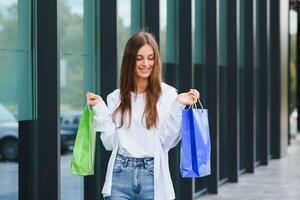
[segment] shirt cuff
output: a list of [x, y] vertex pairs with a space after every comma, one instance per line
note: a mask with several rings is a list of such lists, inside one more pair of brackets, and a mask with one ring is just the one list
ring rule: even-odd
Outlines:
[[175, 100], [172, 106], [172, 110], [174, 110], [174, 112], [181, 112], [184, 108], [185, 110], [186, 105], [180, 103], [176, 100]]
[[96, 116], [102, 116], [100, 115], [104, 116], [105, 113], [109, 112], [109, 110], [104, 101], [103, 100], [101, 101], [94, 106], [92, 106], [93, 111], [94, 111]]

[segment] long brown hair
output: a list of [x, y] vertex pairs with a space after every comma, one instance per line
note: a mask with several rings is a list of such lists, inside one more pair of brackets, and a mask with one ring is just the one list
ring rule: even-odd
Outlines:
[[120, 103], [113, 114], [114, 121], [115, 119], [116, 113], [121, 112], [120, 126], [118, 128], [122, 127], [124, 124], [124, 119], [129, 113], [129, 122], [128, 127], [131, 123], [132, 114], [131, 103], [131, 92], [137, 92], [137, 86], [135, 80], [135, 75], [136, 57], [139, 49], [143, 46], [147, 44], [153, 48], [155, 60], [151, 73], [148, 79], [148, 85], [145, 91], [146, 104], [142, 119], [142, 123], [145, 116], [146, 118], [146, 124], [147, 130], [156, 125], [158, 118], [158, 114], [157, 110], [156, 105], [159, 99], [161, 92], [161, 64], [158, 45], [157, 44], [154, 37], [148, 32], [141, 31], [131, 37], [127, 42], [124, 52], [122, 60], [121, 68], [120, 85]]

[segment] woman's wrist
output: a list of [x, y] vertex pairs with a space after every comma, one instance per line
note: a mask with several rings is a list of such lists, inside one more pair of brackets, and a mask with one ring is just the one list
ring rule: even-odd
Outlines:
[[180, 96], [178, 94], [175, 100], [176, 102], [182, 105], [185, 105], [183, 101], [182, 103]]
[[186, 106], [186, 105], [180, 102], [181, 101], [176, 98], [172, 106], [172, 110], [175, 112], [183, 110]]
[[98, 100], [94, 102], [95, 103], [90, 106], [95, 106], [100, 105], [103, 100], [101, 99]]

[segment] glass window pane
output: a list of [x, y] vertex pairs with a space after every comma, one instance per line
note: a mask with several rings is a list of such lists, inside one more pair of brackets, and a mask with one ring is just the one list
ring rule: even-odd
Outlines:
[[220, 175], [219, 179], [222, 180], [228, 177], [228, 127], [227, 129], [228, 121], [228, 116], [227, 118], [228, 111], [227, 107], [228, 103], [227, 104], [228, 92], [227, 80], [228, 66], [227, 59], [228, 55], [227, 40], [227, 0], [223, 0], [218, 2], [219, 9], [218, 20], [218, 30], [219, 28], [218, 35], [218, 60], [220, 88], [219, 93], [220, 110], [219, 114], [220, 118], [220, 147], [219, 151], [220, 157]]
[[165, 62], [168, 63], [178, 63], [177, 49], [178, 45], [178, 37], [177, 39], [178, 27], [178, 1], [171, 0], [167, 0], [167, 11], [166, 9], [167, 15], [166, 34], [166, 49], [164, 49], [165, 53]]
[[160, 11], [160, 49], [161, 49], [160, 53], [162, 61], [162, 64], [166, 59], [166, 54], [165, 56], [166, 50], [165, 52], [166, 46], [166, 37], [167, 19], [167, 0], [160, 0], [160, 5], [159, 3]]
[[163, 79], [165, 82], [177, 87], [178, 82], [179, 78], [178, 69], [178, 55], [177, 57], [178, 51], [178, 37], [177, 39], [178, 31], [177, 32], [178, 24], [178, 0], [162, 0], [159, 2], [160, 10], [160, 50], [162, 65]]
[[79, 200], [84, 199], [83, 184], [83, 178], [79, 176], [71, 175], [69, 171], [73, 146], [81, 115], [82, 110], [85, 105], [85, 95], [87, 91], [95, 91], [95, 11], [95, 1], [73, 0], [60, 0], [60, 16], [59, 20], [60, 32], [60, 100], [60, 108], [61, 114], [60, 118], [61, 144], [61, 200]]
[[[20, 131], [25, 131], [19, 129], [19, 124], [32, 119], [33, 113], [32, 99], [33, 93], [32, 77], [31, 46], [31, 9], [30, 0], [17, 1], [19, 0], [1, 1], [0, 2], [0, 92], [0, 178], [0, 199], [18, 199], [18, 186], [19, 174], [18, 151], [22, 151], [22, 149], [18, 150], [18, 141], [20, 137]], [[25, 132], [21, 132], [22, 137], [26, 137], [31, 133]]]
[[[120, 72], [123, 54], [127, 40], [130, 38], [131, 34], [131, 0], [117, 0], [117, 60], [117, 77], [121, 76], [120, 75]], [[119, 84], [119, 78], [117, 81], [118, 81]]]
[[[143, 14], [142, 7], [144, 4], [144, 2], [139, 0], [131, 0], [131, 22], [130, 27], [131, 25], [131, 34], [135, 34], [135, 33], [140, 31], [144, 23], [143, 20]], [[130, 3], [129, 1], [127, 4]]]
[[299, 66], [297, 70], [297, 43], [298, 19], [298, 14], [296, 10], [290, 8], [289, 15], [290, 20], [289, 25], [289, 34], [290, 40], [289, 45], [290, 43], [289, 51], [290, 49], [289, 58], [289, 70], [290, 82], [289, 86], [290, 96], [289, 104], [290, 128], [290, 133], [292, 137], [292, 138], [296, 136], [297, 130], [297, 121], [295, 117], [297, 112], [298, 114], [299, 112], [299, 106], [298, 109], [298, 113], [297, 110], [297, 88], [298, 90], [298, 94], [300, 89], [298, 88], [297, 87], [297, 82], [300, 81], [300, 77], [298, 76], [297, 78], [297, 71], [299, 68]]
[[[192, 0], [192, 37], [193, 41], [192, 44], [193, 44], [192, 48], [193, 54], [192, 53], [193, 58], [193, 62], [194, 68], [193, 72], [194, 76], [194, 87], [198, 89], [200, 91], [201, 95], [201, 100], [204, 106], [206, 104], [205, 101], [205, 96], [206, 98], [205, 91], [205, 81], [206, 83], [205, 74], [205, 70], [203, 61], [203, 57], [204, 33], [203, 35], [204, 29], [204, 1], [194, 0]], [[194, 187], [196, 193], [202, 192], [207, 188], [207, 184], [205, 180], [206, 179], [199, 178], [201, 179], [195, 179], [195, 183]]]
[[18, 19], [18, 9], [17, 11], [18, 5], [18, 1], [16, 0], [13, 0], [9, 1], [1, 1], [0, 4], [0, 14], [1, 12], [0, 19], [0, 47], [3, 49], [15, 49], [17, 46], [18, 29], [17, 28], [18, 22], [17, 17]]

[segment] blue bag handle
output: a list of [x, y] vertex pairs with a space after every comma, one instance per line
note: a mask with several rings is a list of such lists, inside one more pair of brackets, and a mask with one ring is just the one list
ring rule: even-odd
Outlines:
[[[197, 101], [196, 103], [189, 106], [188, 109], [193, 108], [198, 109], [197, 106]], [[200, 100], [200, 98], [197, 99], [197, 100], [199, 103], [201, 107], [201, 111], [202, 110], [204, 109]]]

